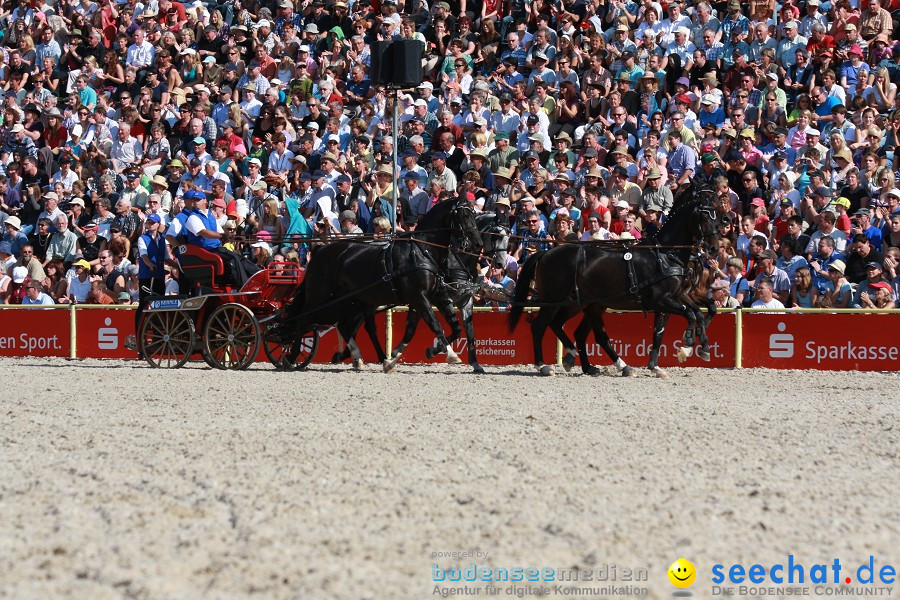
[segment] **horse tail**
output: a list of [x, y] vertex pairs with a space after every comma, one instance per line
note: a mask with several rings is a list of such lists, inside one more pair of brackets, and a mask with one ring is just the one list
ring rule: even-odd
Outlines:
[[508, 323], [509, 331], [513, 331], [516, 327], [524, 311], [524, 305], [531, 288], [532, 282], [535, 276], [539, 261], [544, 252], [542, 251], [531, 255], [520, 268], [516, 283], [516, 287], [514, 297], [508, 318]]

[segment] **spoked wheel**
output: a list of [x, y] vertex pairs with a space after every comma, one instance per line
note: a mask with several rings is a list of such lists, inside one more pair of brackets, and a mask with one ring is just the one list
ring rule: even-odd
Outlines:
[[159, 368], [175, 368], [183, 366], [188, 360], [193, 352], [195, 340], [194, 324], [191, 318], [185, 313], [178, 311], [144, 313], [139, 338], [137, 342], [139, 352], [152, 367]]
[[227, 303], [216, 308], [208, 317], [204, 328], [203, 349], [207, 362], [217, 368], [237, 370], [246, 369], [254, 360], [258, 352], [260, 343], [260, 331], [258, 321], [252, 312], [245, 306], [233, 303]]
[[305, 335], [296, 343], [300, 345], [299, 352], [296, 359], [293, 364], [288, 364], [288, 356], [293, 347], [293, 344], [284, 344], [279, 340], [270, 338], [265, 341], [264, 348], [267, 356], [272, 364], [279, 370], [294, 370], [305, 369], [313, 359], [317, 350], [319, 342], [319, 335], [317, 331], [313, 330]]

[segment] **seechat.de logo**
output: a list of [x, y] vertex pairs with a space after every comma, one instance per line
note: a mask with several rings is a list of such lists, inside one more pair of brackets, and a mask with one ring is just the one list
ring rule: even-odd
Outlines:
[[769, 353], [771, 358], [790, 358], [794, 356], [794, 335], [785, 332], [787, 325], [783, 322], [777, 323], [777, 328], [780, 333], [775, 333], [769, 336]]

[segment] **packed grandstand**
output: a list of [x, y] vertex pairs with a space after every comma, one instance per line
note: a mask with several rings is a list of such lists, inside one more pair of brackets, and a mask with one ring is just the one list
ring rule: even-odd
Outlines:
[[[532, 252], [565, 243], [646, 238], [663, 224], [680, 185], [711, 186], [726, 220], [718, 252], [708, 261], [719, 280], [709, 290], [719, 306], [894, 308], [899, 293], [900, 195], [893, 155], [900, 136], [898, 12], [877, 0], [708, 2], [595, 0], [342, 1], [183, 3], [170, 1], [10, 1], [2, 8], [0, 175], [0, 298], [7, 303], [134, 303], [148, 282], [157, 293], [178, 294], [186, 284], [174, 258], [177, 244], [194, 242], [224, 255], [233, 280], [273, 261], [305, 263], [310, 245], [342, 236], [383, 236], [415, 229], [417, 221], [440, 200], [461, 196], [477, 211], [506, 212], [514, 228], [507, 268], [484, 267], [482, 303], [500, 307], [514, 288], [518, 267]], [[405, 39], [422, 44], [422, 83], [398, 90], [377, 82], [371, 53], [377, 42]]]

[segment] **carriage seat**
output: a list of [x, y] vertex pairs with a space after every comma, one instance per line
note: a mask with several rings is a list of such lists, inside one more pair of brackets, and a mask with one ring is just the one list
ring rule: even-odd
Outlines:
[[215, 290], [226, 285], [225, 269], [223, 259], [218, 255], [194, 244], [184, 244], [179, 247], [178, 260], [181, 271], [188, 280], [191, 286], [204, 286]]

